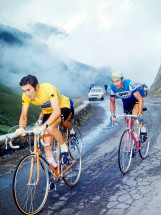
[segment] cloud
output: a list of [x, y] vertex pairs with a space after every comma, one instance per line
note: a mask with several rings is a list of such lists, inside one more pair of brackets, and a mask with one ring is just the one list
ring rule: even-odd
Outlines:
[[131, 0], [126, 0], [122, 1], [118, 0], [115, 1], [111, 0], [103, 0], [96, 8], [98, 13], [98, 17], [100, 21], [100, 27], [105, 29], [109, 29], [116, 24], [117, 24], [117, 20], [118, 22], [121, 17], [122, 19], [122, 15], [126, 15], [125, 14], [130, 12], [133, 8], [133, 4], [129, 1]]
[[81, 13], [73, 17], [69, 20], [67, 22], [63, 27], [68, 31], [72, 31], [76, 29], [77, 28], [79, 28], [79, 25], [85, 20], [86, 16], [86, 14], [85, 13]]
[[64, 38], [68, 37], [67, 33], [63, 30], [61, 30], [57, 27], [55, 27], [48, 25], [38, 22], [36, 23], [30, 22], [26, 25], [28, 25], [32, 32], [32, 33], [38, 37], [43, 37], [41, 38], [47, 39], [52, 35], [54, 35], [58, 37], [63, 39]]

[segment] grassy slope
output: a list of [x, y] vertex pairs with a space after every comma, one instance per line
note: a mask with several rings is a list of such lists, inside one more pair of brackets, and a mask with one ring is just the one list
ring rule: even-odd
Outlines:
[[[22, 104], [21, 99], [21, 95], [16, 94], [16, 93], [2, 84], [0, 83], [0, 123], [0, 133], [6, 133], [8, 130], [8, 128], [18, 124], [19, 119], [21, 111]], [[36, 121], [40, 112], [40, 108], [35, 106], [31, 105], [28, 116], [28, 124], [32, 123]]]

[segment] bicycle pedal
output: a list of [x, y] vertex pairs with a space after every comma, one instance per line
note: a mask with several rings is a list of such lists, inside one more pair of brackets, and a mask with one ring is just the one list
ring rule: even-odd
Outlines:
[[137, 150], [135, 149], [133, 149], [132, 156], [132, 158], [135, 157], [135, 156], [137, 152]]
[[147, 135], [141, 135], [141, 141], [140, 139], [141, 143], [142, 143], [146, 142], [147, 138]]
[[49, 191], [56, 190], [56, 185], [52, 182], [50, 182], [49, 185]]

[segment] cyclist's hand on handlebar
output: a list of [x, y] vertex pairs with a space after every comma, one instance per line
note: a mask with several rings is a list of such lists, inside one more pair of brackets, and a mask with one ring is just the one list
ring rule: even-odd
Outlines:
[[34, 134], [39, 134], [44, 132], [45, 130], [45, 129], [44, 125], [40, 125], [42, 126], [38, 126], [33, 129]]
[[114, 115], [111, 115], [110, 119], [114, 124], [116, 121], [116, 115], [112, 114]]
[[15, 131], [16, 135], [21, 136], [26, 136], [26, 134], [24, 132], [24, 128], [20, 128]]
[[35, 124], [35, 126], [39, 126], [42, 125], [43, 121], [44, 120], [39, 119], [38, 120]]

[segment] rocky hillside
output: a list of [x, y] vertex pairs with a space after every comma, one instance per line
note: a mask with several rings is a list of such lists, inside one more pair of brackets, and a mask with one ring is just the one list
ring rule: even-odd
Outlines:
[[156, 76], [155, 80], [150, 89], [149, 94], [149, 95], [154, 96], [161, 96], [161, 65], [159, 69], [159, 70]]

